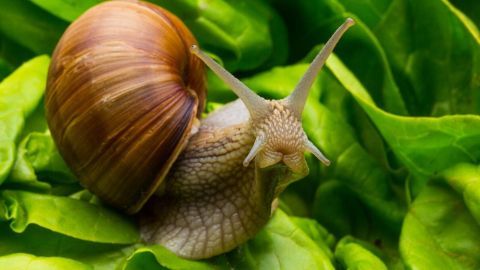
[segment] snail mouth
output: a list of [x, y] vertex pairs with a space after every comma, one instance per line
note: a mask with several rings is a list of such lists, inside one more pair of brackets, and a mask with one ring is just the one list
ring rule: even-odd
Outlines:
[[261, 151], [256, 158], [256, 164], [260, 169], [264, 169], [272, 166], [279, 163], [284, 165], [293, 173], [300, 176], [306, 176], [308, 173], [308, 166], [306, 162], [304, 157], [303, 152], [296, 152], [287, 154], [277, 151]]

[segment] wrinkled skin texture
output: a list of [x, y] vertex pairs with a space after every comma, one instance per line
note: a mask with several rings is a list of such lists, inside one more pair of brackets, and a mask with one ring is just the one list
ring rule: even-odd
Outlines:
[[[258, 157], [245, 168], [242, 163], [253, 144], [258, 128], [252, 128], [246, 108], [239, 100], [227, 105], [204, 120], [198, 132], [190, 138], [188, 145], [173, 167], [166, 181], [166, 185], [162, 194], [151, 199], [142, 212], [142, 220], [141, 229], [143, 238], [149, 242], [161, 244], [183, 257], [194, 258], [207, 258], [233, 249], [255, 235], [267, 222], [271, 214], [271, 206], [274, 199], [289, 183], [302, 177], [308, 173], [308, 168], [300, 174], [294, 174], [291, 169], [281, 163], [260, 169], [259, 163], [262, 163], [262, 156]], [[272, 142], [279, 143], [273, 137]], [[271, 152], [279, 149], [270, 149]]]

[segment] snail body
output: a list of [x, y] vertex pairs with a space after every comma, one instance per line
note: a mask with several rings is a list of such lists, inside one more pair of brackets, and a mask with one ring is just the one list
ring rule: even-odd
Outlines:
[[[131, 214], [139, 212], [141, 235], [146, 242], [162, 244], [180, 256], [191, 258], [206, 258], [231, 250], [256, 234], [269, 219], [272, 209], [272, 202], [288, 184], [309, 174], [303, 153], [308, 150], [328, 166], [329, 161], [308, 139], [301, 125], [301, 116], [309, 89], [315, 77], [340, 37], [353, 22], [350, 18], [338, 30], [315, 59], [304, 77], [290, 96], [281, 100], [266, 100], [257, 95], [196, 47], [194, 37], [180, 20], [162, 8], [141, 1], [112, 1], [103, 3], [87, 11], [68, 28], [54, 52], [48, 78], [45, 102], [47, 122], [60, 153], [83, 185], [107, 203]], [[205, 101], [205, 80], [203, 63], [213, 70], [240, 98], [203, 118], [199, 120]]]

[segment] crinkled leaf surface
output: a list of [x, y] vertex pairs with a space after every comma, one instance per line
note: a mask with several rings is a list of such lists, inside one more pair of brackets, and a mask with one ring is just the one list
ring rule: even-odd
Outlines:
[[61, 182], [66, 183], [76, 182], [76, 178], [72, 174], [55, 147], [53, 140], [49, 132], [48, 131], [43, 133], [35, 132], [31, 133], [24, 138], [18, 147], [17, 158], [8, 181], [8, 182], [25, 183], [31, 182], [36, 183], [39, 179], [51, 182]]
[[234, 268], [243, 269], [334, 269], [333, 263], [330, 259], [328, 254], [318, 245], [281, 210], [277, 210], [272, 218], [263, 230], [259, 232], [256, 236], [245, 244], [241, 246], [236, 250], [229, 254], [229, 260]]
[[372, 269], [379, 270], [387, 270], [387, 267], [379, 257], [378, 257], [363, 244], [355, 239], [347, 236], [339, 241], [336, 247], [335, 252], [335, 257], [339, 262], [343, 269], [352, 270], [368, 270]]
[[327, 254], [330, 259], [333, 259], [333, 255], [332, 250], [336, 242], [335, 237], [331, 234], [315, 220], [307, 218], [303, 218], [291, 216], [290, 219], [305, 233], [322, 249], [325, 254]]
[[22, 130], [26, 117], [31, 114], [37, 106], [41, 99], [45, 88], [47, 71], [49, 63], [49, 57], [45, 56], [39, 56], [24, 64], [0, 83], [0, 172], [0, 184], [4, 181], [13, 165], [15, 154], [15, 143]]

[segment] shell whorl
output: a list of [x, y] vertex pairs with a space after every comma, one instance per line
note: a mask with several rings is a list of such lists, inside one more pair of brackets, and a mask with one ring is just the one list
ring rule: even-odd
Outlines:
[[87, 11], [67, 29], [54, 52], [48, 78], [45, 103], [48, 123], [54, 139], [64, 159], [78, 177], [82, 184], [105, 201], [130, 213], [136, 212], [158, 187], [187, 140], [193, 121], [203, 110], [205, 95], [204, 69], [201, 61], [191, 55], [188, 47], [196, 42], [193, 36], [179, 19], [160, 7], [139, 1], [114, 1], [102, 3]]

